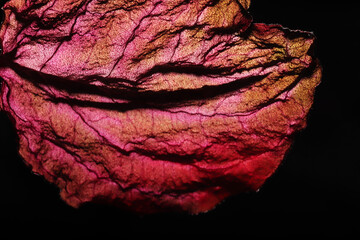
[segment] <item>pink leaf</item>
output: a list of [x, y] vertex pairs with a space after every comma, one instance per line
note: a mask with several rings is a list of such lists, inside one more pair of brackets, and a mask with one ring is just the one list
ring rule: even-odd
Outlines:
[[41, 175], [61, 189], [61, 197], [71, 206], [77, 207], [86, 202], [108, 203], [138, 212], [181, 211], [196, 213], [208, 211], [228, 196], [242, 192], [258, 190], [267, 178], [273, 174], [291, 145], [293, 134], [305, 127], [307, 115], [311, 107], [315, 88], [320, 82], [321, 70], [311, 51], [315, 37], [311, 33], [286, 29], [278, 25], [254, 24], [248, 12], [250, 1], [220, 0], [175, 1], [39, 0], [11, 0], [4, 5], [5, 19], [0, 31], [2, 54], [0, 61], [0, 75], [3, 79], [0, 98], [0, 108], [13, 118], [19, 136], [21, 157], [32, 167], [32, 171]]

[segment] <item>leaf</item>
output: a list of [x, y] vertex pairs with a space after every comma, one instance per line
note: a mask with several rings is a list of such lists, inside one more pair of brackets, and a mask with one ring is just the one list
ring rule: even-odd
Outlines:
[[314, 37], [312, 33], [297, 30], [293, 31], [280, 26], [254, 23], [248, 11], [250, 1], [221, 0], [213, 1], [157, 1], [51, 0], [29, 1], [11, 0], [4, 5], [5, 18], [0, 31], [3, 52], [0, 61], [0, 75], [3, 79], [1, 91], [0, 108], [12, 117], [19, 137], [20, 154], [33, 170], [61, 188], [61, 197], [71, 206], [77, 207], [86, 202], [98, 202], [111, 204], [142, 213], [165, 211], [206, 212], [228, 196], [243, 192], [258, 190], [269, 176], [275, 171], [292, 143], [292, 136], [306, 126], [306, 118], [313, 102], [314, 90], [320, 81], [321, 71], [318, 61], [313, 55]]

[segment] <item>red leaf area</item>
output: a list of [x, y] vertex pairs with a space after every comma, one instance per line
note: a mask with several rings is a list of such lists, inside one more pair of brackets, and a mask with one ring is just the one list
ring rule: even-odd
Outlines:
[[33, 171], [59, 187], [61, 196], [70, 206], [77, 207], [86, 202], [96, 202], [110, 204], [141, 213], [164, 211], [206, 212], [227, 197], [242, 192], [258, 190], [267, 178], [273, 174], [292, 143], [292, 136], [306, 126], [306, 117], [311, 107], [315, 88], [320, 82], [321, 72], [318, 62], [312, 55], [314, 36], [308, 32], [288, 30], [278, 25], [254, 24], [248, 10], [251, 0], [198, 0], [194, 1], [164, 0], [113, 1], [103, 0], [11, 0], [4, 5], [5, 18], [0, 31], [2, 54], [0, 58], [0, 75], [2, 79], [0, 102], [0, 109], [7, 112], [14, 121], [19, 139], [19, 152]]

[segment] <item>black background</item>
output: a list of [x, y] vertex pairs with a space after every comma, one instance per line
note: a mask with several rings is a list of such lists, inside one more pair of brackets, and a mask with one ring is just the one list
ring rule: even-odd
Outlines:
[[360, 206], [360, 160], [357, 153], [360, 148], [358, 138], [360, 134], [358, 107], [359, 91], [356, 84], [359, 80], [359, 32], [358, 8], [355, 1], [327, 1], [305, 0], [301, 1], [255, 0], [250, 9], [255, 22], [278, 23], [288, 28], [312, 31], [317, 37], [315, 52], [323, 66], [323, 79], [316, 92], [314, 104], [308, 119], [308, 127], [296, 136], [296, 140], [291, 150], [275, 173], [257, 193], [243, 194], [229, 198], [210, 212], [194, 216], [182, 214], [160, 214], [145, 216], [138, 216], [109, 207], [89, 205], [76, 209], [67, 206], [59, 197], [57, 188], [30, 172], [17, 154], [17, 144], [15, 131], [5, 113], [0, 112], [0, 154], [1, 168], [0, 192], [1, 200], [0, 211], [1, 220], [5, 220], [0, 226], [4, 229], [0, 234], [0, 239], [7, 232], [14, 236], [24, 233], [29, 237], [74, 236], [93, 236], [125, 238], [125, 236], [164, 237], [201, 235], [258, 236], [300, 236], [304, 235], [343, 236], [358, 233]]

